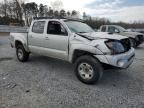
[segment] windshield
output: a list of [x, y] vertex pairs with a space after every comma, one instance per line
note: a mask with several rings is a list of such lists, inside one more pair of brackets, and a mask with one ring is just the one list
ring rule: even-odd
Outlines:
[[128, 31], [124, 28], [120, 26], [117, 27], [122, 31], [125, 32]]
[[94, 32], [94, 31], [91, 27], [84, 23], [76, 21], [65, 21], [66, 24], [72, 32], [77, 33], [85, 33]]

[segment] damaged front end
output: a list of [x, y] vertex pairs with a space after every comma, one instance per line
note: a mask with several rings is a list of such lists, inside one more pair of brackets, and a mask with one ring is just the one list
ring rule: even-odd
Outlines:
[[134, 48], [131, 47], [131, 44], [129, 39], [127, 37], [126, 39], [116, 40], [109, 40], [104, 43], [108, 46], [107, 47], [111, 50], [111, 55], [105, 55], [107, 59], [108, 60], [110, 65], [121, 68], [128, 68], [133, 61], [135, 56], [135, 53]]
[[106, 46], [110, 49], [111, 53], [111, 55], [114, 55], [124, 53], [130, 50], [131, 48], [131, 44], [129, 39], [127, 37], [126, 39], [118, 40], [108, 39], [110, 40], [105, 41]]

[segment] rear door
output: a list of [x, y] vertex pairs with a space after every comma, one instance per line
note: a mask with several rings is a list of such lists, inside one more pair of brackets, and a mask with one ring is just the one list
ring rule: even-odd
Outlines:
[[28, 35], [28, 44], [30, 51], [36, 53], [40, 53], [41, 55], [41, 48], [44, 47], [45, 36], [44, 33], [44, 29], [46, 22], [44, 21], [35, 21], [32, 26], [30, 30], [31, 30]]

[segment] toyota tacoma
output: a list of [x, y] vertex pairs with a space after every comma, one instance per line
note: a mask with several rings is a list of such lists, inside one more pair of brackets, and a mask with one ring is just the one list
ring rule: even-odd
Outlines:
[[123, 69], [128, 68], [133, 61], [134, 59], [135, 53], [134, 48], [131, 47], [130, 41], [127, 37], [116, 34], [112, 34], [104, 32], [96, 32], [90, 27], [82, 21], [81, 20], [71, 19], [44, 18], [34, 18], [29, 29], [26, 33], [10, 33], [10, 37], [9, 38], [11, 46], [16, 49], [16, 53], [17, 57], [20, 62], [24, 62], [28, 60], [30, 54], [37, 54], [54, 58], [60, 59], [74, 64], [75, 68], [76, 75], [81, 82], [88, 84], [93, 84], [99, 81], [103, 74], [103, 66], [107, 65], [110, 66]]

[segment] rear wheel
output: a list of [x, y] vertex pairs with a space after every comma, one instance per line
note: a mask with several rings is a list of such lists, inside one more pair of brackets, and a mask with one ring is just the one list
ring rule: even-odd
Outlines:
[[19, 61], [23, 62], [27, 61], [29, 57], [29, 53], [25, 51], [24, 47], [22, 46], [24, 45], [19, 44], [16, 48], [16, 54]]
[[83, 56], [79, 58], [78, 58], [75, 65], [76, 65], [75, 68], [76, 75], [80, 81], [82, 81], [84, 83], [89, 84], [93, 84], [98, 82], [102, 76], [103, 72], [102, 66], [101, 65], [98, 60], [97, 60], [91, 56], [85, 55], [87, 56]]

